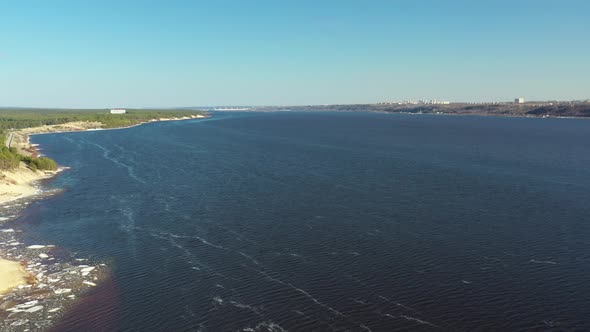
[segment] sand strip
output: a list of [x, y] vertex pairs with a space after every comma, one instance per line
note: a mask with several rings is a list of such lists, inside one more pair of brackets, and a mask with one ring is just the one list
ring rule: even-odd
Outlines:
[[18, 169], [0, 172], [0, 205], [4, 204], [11, 201], [34, 195], [38, 193], [39, 189], [34, 186], [34, 183], [40, 180], [49, 178], [55, 175], [59, 171], [34, 171], [25, 166], [22, 162]]
[[0, 258], [0, 294], [22, 285], [26, 284], [26, 279], [27, 273], [20, 263]]

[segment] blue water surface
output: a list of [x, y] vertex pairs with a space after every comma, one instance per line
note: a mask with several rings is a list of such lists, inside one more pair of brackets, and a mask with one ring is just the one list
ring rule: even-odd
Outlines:
[[29, 242], [54, 244], [77, 255], [109, 264], [113, 276], [92, 295], [100, 301], [81, 302], [76, 315], [65, 316], [61, 330], [176, 331], [361, 331], [590, 329], [590, 161], [590, 121], [567, 119], [538, 119], [356, 113], [276, 113], [219, 113], [208, 119], [155, 123], [124, 130], [38, 135], [32, 141], [40, 144], [43, 153], [72, 168], [47, 185], [65, 189], [62, 194], [34, 203], [16, 223]]

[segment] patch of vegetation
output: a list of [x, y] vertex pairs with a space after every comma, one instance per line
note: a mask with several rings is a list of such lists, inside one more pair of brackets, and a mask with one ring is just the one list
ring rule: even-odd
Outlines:
[[6, 146], [5, 146], [0, 149], [0, 170], [7, 170], [14, 169], [18, 167], [21, 160], [21, 156], [14, 151], [9, 150]]
[[17, 155], [19, 156], [21, 161], [25, 162], [32, 170], [50, 170], [52, 171], [57, 170], [58, 167], [56, 162], [52, 159], [45, 157], [41, 157], [37, 158], [28, 156]]
[[52, 171], [57, 170], [58, 167], [56, 162], [52, 159], [46, 157], [34, 158], [36, 157], [25, 156], [18, 153], [15, 148], [8, 148], [5, 146], [0, 149], [0, 170], [11, 170], [17, 168], [22, 160], [27, 166], [33, 170], [50, 170]]

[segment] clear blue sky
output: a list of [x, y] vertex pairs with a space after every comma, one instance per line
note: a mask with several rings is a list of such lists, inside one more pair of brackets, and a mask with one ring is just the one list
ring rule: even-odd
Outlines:
[[520, 96], [532, 99], [590, 99], [590, 1], [547, 0], [513, 1], [437, 1], [433, 0], [375, 1], [316, 0], [280, 1], [21, 1], [0, 2], [0, 106], [88, 107], [138, 107], [161, 106], [363, 103], [391, 100], [433, 98], [462, 101], [508, 100]]

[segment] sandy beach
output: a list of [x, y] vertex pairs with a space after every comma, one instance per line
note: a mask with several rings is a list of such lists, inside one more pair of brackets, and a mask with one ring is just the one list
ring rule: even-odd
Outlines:
[[[40, 190], [34, 185], [38, 181], [52, 177], [60, 171], [34, 171], [21, 162], [18, 168], [14, 170], [4, 171], [0, 171], [0, 206], [5, 203], [37, 194]], [[97, 122], [73, 122], [67, 124], [51, 126], [43, 126], [23, 129], [11, 132], [7, 135], [6, 146], [16, 148], [21, 154], [29, 156], [38, 157], [39, 153], [35, 145], [30, 143], [30, 135], [35, 134], [66, 131], [77, 131], [93, 129], [102, 126]]]
[[26, 279], [27, 273], [20, 263], [18, 262], [7, 260], [0, 258], [0, 294], [10, 290], [21, 285], [26, 284]]
[[36, 194], [40, 191], [35, 185], [36, 182], [44, 179], [50, 178], [60, 171], [34, 171], [25, 166], [22, 162], [18, 169], [9, 171], [2, 171], [0, 174], [0, 204], [4, 204], [11, 201], [31, 196]]

